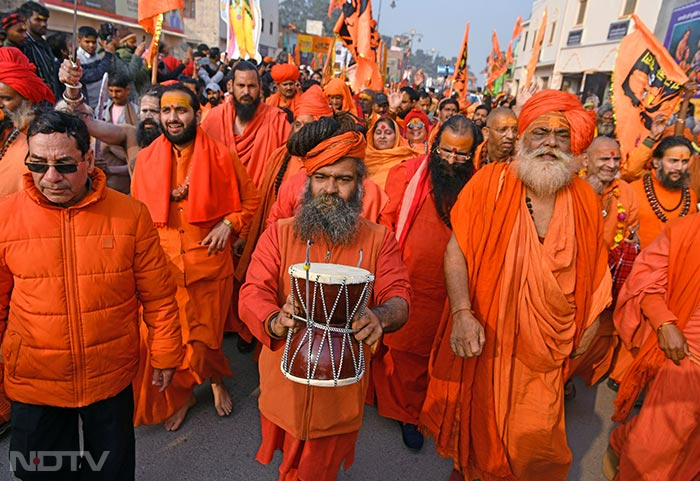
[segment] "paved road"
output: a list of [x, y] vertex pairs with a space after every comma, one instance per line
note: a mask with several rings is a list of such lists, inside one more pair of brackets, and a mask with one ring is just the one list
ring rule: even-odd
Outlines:
[[[198, 404], [192, 409], [180, 430], [174, 433], [165, 432], [161, 425], [137, 428], [137, 481], [276, 481], [277, 467], [281, 458], [279, 452], [272, 464], [264, 467], [254, 460], [260, 438], [256, 391], [258, 382], [257, 369], [250, 355], [240, 355], [235, 348], [235, 337], [227, 337], [224, 342], [225, 350], [234, 368], [235, 379], [228, 384], [234, 400], [234, 412], [229, 418], [219, 418], [214, 412], [211, 390], [203, 385], [197, 391]], [[355, 464], [346, 472], [341, 472], [337, 481], [446, 481], [451, 470], [451, 462], [441, 458], [435, 453], [434, 444], [429, 440], [420, 453], [409, 452], [402, 444], [398, 423], [378, 416], [374, 408], [367, 408], [357, 446]], [[600, 481], [604, 479], [600, 468], [610, 431], [613, 394], [604, 384], [590, 390], [577, 381], [578, 397], [567, 403], [567, 429], [574, 460], [568, 481]], [[12, 479], [7, 459], [8, 439], [0, 441], [0, 481]]]

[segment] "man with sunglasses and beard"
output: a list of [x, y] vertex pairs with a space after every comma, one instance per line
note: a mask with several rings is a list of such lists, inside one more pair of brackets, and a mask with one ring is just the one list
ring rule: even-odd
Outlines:
[[453, 232], [446, 249], [444, 267], [448, 300], [431, 355], [430, 380], [420, 422], [434, 435], [439, 453], [452, 458], [456, 467], [451, 480], [502, 479], [566, 481], [572, 455], [567, 445], [564, 416], [564, 388], [568, 359], [582, 355], [595, 337], [600, 312], [610, 303], [612, 286], [603, 236], [603, 222], [597, 197], [585, 180], [573, 176], [572, 157], [581, 153], [592, 140], [595, 123], [575, 95], [553, 90], [544, 90], [532, 96], [523, 106], [519, 120], [520, 149], [512, 163], [490, 163], [479, 170], [461, 192], [450, 214]]
[[430, 353], [447, 295], [443, 272], [443, 255], [451, 234], [450, 211], [458, 195], [473, 173], [472, 157], [478, 133], [473, 122], [461, 115], [455, 115], [446, 120], [440, 128], [429, 154], [400, 163], [390, 170], [386, 185], [389, 203], [381, 213], [380, 221], [395, 233], [402, 253], [402, 257], [408, 268], [414, 294], [412, 311], [406, 324], [401, 330], [384, 336], [382, 342], [387, 349], [372, 360], [372, 380], [379, 414], [400, 422], [404, 444], [412, 450], [421, 450], [424, 438], [417, 427], [428, 384], [428, 366]]
[[352, 122], [346, 129], [335, 118], [324, 117], [305, 125], [287, 143], [290, 154], [301, 157], [308, 176], [302, 205], [296, 216], [274, 222], [263, 233], [253, 254], [245, 283], [241, 291], [240, 316], [263, 346], [259, 359], [260, 385], [259, 403], [262, 440], [256, 459], [263, 464], [270, 463], [277, 448], [284, 452], [279, 479], [310, 481], [335, 479], [342, 464], [348, 469], [353, 461], [355, 445], [362, 420], [364, 402], [369, 382], [368, 372], [355, 384], [332, 387], [309, 386], [287, 379], [279, 369], [288, 330], [299, 327], [299, 310], [294, 309], [290, 294], [289, 266], [308, 259], [312, 263], [327, 263], [356, 266], [366, 269], [375, 276], [372, 294], [363, 316], [355, 318], [352, 324], [355, 339], [365, 346], [366, 356], [382, 334], [400, 328], [407, 319], [411, 290], [407, 273], [394, 237], [385, 227], [372, 223], [361, 217], [363, 164], [366, 142]]
[[233, 92], [232, 102], [226, 102], [211, 110], [202, 123], [203, 130], [213, 138], [223, 143], [236, 154], [245, 167], [256, 188], [260, 187], [265, 170], [265, 166], [273, 151], [285, 143], [292, 129], [285, 113], [277, 107], [268, 105], [261, 101], [261, 86], [257, 68], [248, 61], [240, 61], [233, 69]]
[[[87, 128], [79, 118], [62, 112], [53, 111], [38, 115], [29, 128], [24, 190], [0, 201], [3, 221], [0, 225], [0, 333], [4, 363], [4, 391], [12, 401], [12, 435], [9, 451], [19, 456], [13, 466], [17, 478], [34, 480], [85, 479], [124, 481], [135, 479], [135, 453], [133, 424], [134, 396], [131, 385], [139, 367], [139, 323], [149, 341], [150, 361], [143, 369], [155, 391], [165, 391], [182, 359], [182, 340], [175, 296], [176, 287], [149, 213], [143, 204], [107, 187], [105, 174], [95, 167]], [[80, 451], [80, 438], [84, 439], [84, 453], [100, 466], [99, 472], [83, 461], [76, 473], [76, 458], [68, 454]], [[56, 453], [39, 459], [34, 467], [33, 458], [41, 451]]]
[[222, 144], [209, 137], [198, 125], [201, 113], [197, 97], [186, 85], [178, 83], [163, 89], [160, 99], [160, 120], [164, 133], [139, 153], [133, 178], [132, 195], [146, 204], [155, 224], [177, 285], [177, 299], [186, 351], [185, 362], [180, 366], [172, 390], [164, 396], [148, 386], [147, 378], [143, 377], [138, 391], [135, 424], [155, 424], [165, 421], [165, 428], [170, 431], [177, 430], [196, 401], [193, 391], [195, 385], [210, 379], [216, 410], [219, 416], [228, 416], [232, 411], [232, 402], [222, 378], [232, 376], [229, 364], [222, 350], [224, 324], [230, 310], [234, 268], [231, 243], [239, 235], [244, 236], [259, 200], [258, 194], [239, 160]]

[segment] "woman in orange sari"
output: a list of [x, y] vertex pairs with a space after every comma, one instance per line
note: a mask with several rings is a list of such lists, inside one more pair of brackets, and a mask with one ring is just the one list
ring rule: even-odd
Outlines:
[[431, 127], [431, 124], [427, 115], [418, 109], [413, 109], [405, 117], [404, 122], [406, 127], [404, 132], [409, 146], [421, 155], [427, 154], [429, 149], [428, 140]]
[[367, 143], [365, 163], [367, 170], [367, 174], [368, 178], [376, 183], [384, 190], [389, 170], [394, 166], [403, 161], [416, 157], [421, 154], [417, 151], [412, 149], [407, 145], [407, 141], [400, 136], [398, 124], [392, 118], [380, 118], [370, 126], [367, 136]]

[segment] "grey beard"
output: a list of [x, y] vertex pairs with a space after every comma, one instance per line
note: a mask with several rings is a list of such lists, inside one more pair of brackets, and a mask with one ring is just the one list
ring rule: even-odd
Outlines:
[[[544, 147], [531, 151], [524, 149], [521, 140], [520, 152], [515, 160], [516, 173], [519, 179], [538, 196], [548, 195], [552, 195], [556, 193], [561, 189], [569, 185], [572, 179], [573, 173], [572, 163], [574, 157], [557, 149]], [[538, 156], [544, 153], [551, 153], [557, 156], [559, 160], [551, 161], [540, 160]]]
[[[352, 242], [355, 236], [362, 206], [362, 190], [359, 184], [354, 195], [346, 202], [336, 194], [319, 194], [314, 198], [307, 183], [302, 204], [295, 218], [295, 232], [300, 239], [318, 241], [322, 236], [333, 245], [347, 246]], [[328, 199], [332, 199], [332, 204], [326, 204]]]
[[23, 131], [29, 125], [32, 120], [34, 116], [33, 107], [31, 102], [27, 99], [23, 99], [18, 107], [13, 111], [7, 111], [9, 117], [13, 124], [18, 130]]
[[601, 136], [612, 136], [614, 132], [615, 128], [614, 124], [600, 124], [599, 122], [598, 127], [598, 135]]

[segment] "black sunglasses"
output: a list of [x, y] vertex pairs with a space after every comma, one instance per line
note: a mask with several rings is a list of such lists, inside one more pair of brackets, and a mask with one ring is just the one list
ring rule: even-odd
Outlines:
[[[83, 162], [84, 158], [77, 163], [69, 163], [49, 164], [41, 162], [32, 162], [25, 160], [25, 165], [30, 172], [35, 173], [46, 173], [50, 167], [54, 167], [58, 173], [63, 174], [69, 174], [77, 172], [79, 164]], [[27, 154], [27, 159], [29, 156]]]

